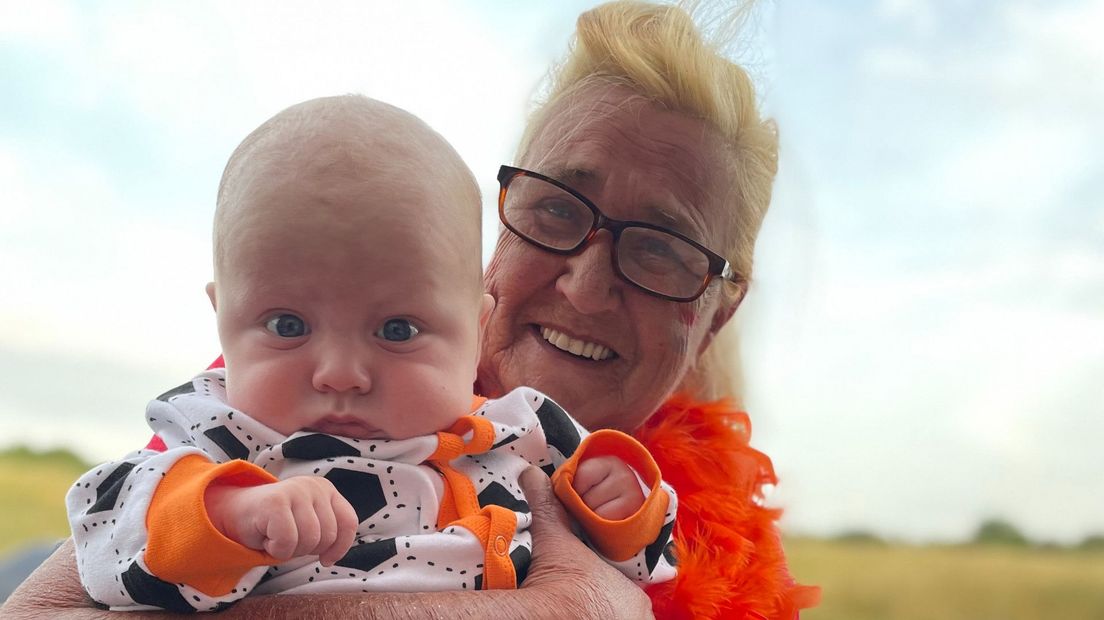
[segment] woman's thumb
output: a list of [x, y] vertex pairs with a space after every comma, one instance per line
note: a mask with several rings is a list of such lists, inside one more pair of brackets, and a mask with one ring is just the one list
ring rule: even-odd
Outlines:
[[521, 475], [519, 479], [520, 485], [532, 512], [533, 522], [530, 529], [535, 539], [540, 537], [561, 535], [572, 536], [568, 524], [568, 518], [564, 509], [554, 494], [550, 480], [542, 470], [534, 466], [530, 466]]

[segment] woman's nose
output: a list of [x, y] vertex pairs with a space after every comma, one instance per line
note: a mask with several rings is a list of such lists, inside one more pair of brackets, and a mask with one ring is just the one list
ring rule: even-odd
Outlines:
[[595, 314], [616, 309], [622, 292], [619, 279], [612, 267], [613, 236], [608, 230], [600, 230], [579, 253], [565, 258], [565, 272], [556, 280], [556, 288], [580, 314]]
[[352, 391], [363, 394], [369, 392], [372, 386], [367, 357], [354, 346], [347, 344], [343, 346], [332, 346], [319, 353], [313, 377], [313, 384], [316, 390], [324, 392], [347, 392]]

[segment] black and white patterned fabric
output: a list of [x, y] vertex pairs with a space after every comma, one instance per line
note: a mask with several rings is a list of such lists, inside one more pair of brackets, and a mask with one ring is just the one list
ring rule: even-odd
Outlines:
[[[151, 402], [146, 415], [149, 425], [166, 446], [166, 451], [139, 450], [118, 461], [99, 466], [82, 476], [66, 496], [81, 579], [93, 599], [114, 609], [218, 610], [251, 593], [478, 590], [482, 587], [483, 544], [465, 527], [435, 528], [443, 487], [439, 473], [424, 463], [438, 446], [435, 434], [403, 440], [362, 440], [305, 432], [285, 437], [225, 404], [225, 370], [214, 368]], [[326, 476], [353, 506], [360, 521], [355, 546], [334, 567], [322, 567], [314, 557], [302, 557], [274, 567], [260, 566], [249, 571], [228, 596], [212, 597], [186, 584], [168, 583], [153, 575], [144, 562], [147, 508], [164, 473], [183, 457], [195, 453], [217, 463], [243, 458], [281, 479], [301, 475]], [[517, 478], [530, 463], [550, 473], [574, 452], [587, 432], [548, 397], [530, 388], [520, 388], [499, 399], [488, 401], [472, 414], [490, 419], [495, 431], [494, 446], [486, 453], [458, 457], [449, 464], [471, 480], [481, 506], [496, 504], [513, 510], [518, 529], [509, 547], [519, 584], [527, 571], [531, 551], [530, 512]], [[678, 500], [667, 484], [661, 486], [671, 500], [657, 541], [626, 561], [609, 563], [642, 585], [672, 579], [675, 573], [668, 550]]]

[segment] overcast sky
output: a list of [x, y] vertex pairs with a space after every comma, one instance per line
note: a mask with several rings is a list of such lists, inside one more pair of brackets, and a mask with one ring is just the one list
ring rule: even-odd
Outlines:
[[[792, 532], [831, 533], [855, 526], [914, 541], [965, 538], [984, 516], [1004, 515], [1034, 537], [1071, 541], [1104, 529], [1104, 82], [1104, 0], [958, 3], [888, 0], [881, 2], [789, 2], [763, 6], [750, 49], [766, 109], [781, 125], [782, 157], [775, 199], [759, 244], [753, 290], [740, 314], [754, 443], [772, 456], [783, 481], [771, 500], [786, 507], [785, 527]], [[0, 325], [0, 444], [65, 445], [92, 459], [114, 458], [148, 439], [142, 416], [145, 401], [204, 367], [218, 352], [213, 316], [202, 288], [210, 278], [210, 222], [220, 170], [238, 140], [286, 105], [317, 96], [358, 91], [409, 109], [444, 134], [473, 168], [488, 199], [484, 233], [491, 241], [497, 164], [511, 161], [530, 97], [552, 61], [563, 53], [577, 13], [594, 2], [423, 1], [398, 3], [80, 2], [0, 0]]]

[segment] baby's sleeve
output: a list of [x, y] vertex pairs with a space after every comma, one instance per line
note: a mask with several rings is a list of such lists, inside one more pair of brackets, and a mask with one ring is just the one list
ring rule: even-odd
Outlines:
[[[583, 529], [588, 543], [610, 564], [641, 585], [672, 580], [676, 574], [672, 535], [677, 509], [677, 497], [672, 487], [663, 481], [658, 467], [648, 450], [631, 437], [617, 431], [603, 429], [591, 434], [550, 398], [533, 389], [523, 387], [515, 390], [499, 400], [505, 410], [517, 409], [510, 403], [524, 401], [535, 416], [544, 437], [545, 449], [540, 457], [522, 450], [518, 453], [551, 476], [558, 497]], [[606, 454], [616, 456], [630, 466], [637, 476], [646, 501], [634, 515], [619, 521], [606, 520], [591, 511], [573, 489], [572, 482], [577, 465], [581, 459]]]
[[[556, 495], [579, 524], [591, 546], [611, 564], [628, 577], [643, 585], [672, 580], [676, 575], [672, 535], [677, 509], [677, 497], [672, 487], [661, 480], [659, 468], [648, 451], [633, 438], [618, 431], [603, 429], [583, 437], [577, 449], [553, 474], [552, 479]], [[635, 513], [621, 520], [611, 520], [601, 517], [588, 507], [572, 486], [580, 460], [598, 456], [614, 456], [630, 467], [636, 475], [646, 499]]]
[[82, 476], [67, 494], [66, 503], [75, 543], [78, 568], [83, 585], [94, 600], [115, 610], [163, 609], [180, 612], [220, 609], [246, 595], [275, 561], [268, 555], [245, 548], [221, 535], [208, 520], [202, 495], [211, 482], [248, 486], [275, 480], [271, 475], [252, 464], [238, 460], [214, 464], [198, 448], [186, 447], [160, 452], [142, 449], [119, 461], [98, 466]]

